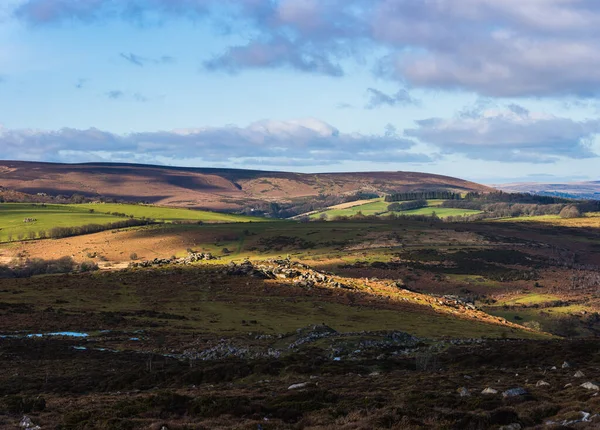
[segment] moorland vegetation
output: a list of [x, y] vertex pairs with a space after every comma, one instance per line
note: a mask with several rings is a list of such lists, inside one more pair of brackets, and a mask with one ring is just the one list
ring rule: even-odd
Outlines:
[[[205, 428], [320, 429], [425, 428], [480, 429], [562, 427], [592, 428], [600, 424], [598, 393], [600, 350], [600, 221], [597, 202], [500, 193], [448, 195], [415, 193], [416, 199], [388, 202], [384, 196], [336, 204], [323, 213], [317, 212], [296, 220], [282, 220], [145, 205], [106, 204], [0, 204], [0, 238], [13, 232], [13, 240], [0, 245], [0, 375], [0, 427], [15, 428], [25, 418], [45, 429], [201, 429]], [[27, 229], [50, 232], [55, 227], [76, 235], [28, 240]], [[102, 229], [87, 229], [92, 220]]]

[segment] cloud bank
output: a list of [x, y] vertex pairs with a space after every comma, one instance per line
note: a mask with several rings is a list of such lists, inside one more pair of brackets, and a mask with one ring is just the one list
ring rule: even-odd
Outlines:
[[406, 135], [435, 146], [444, 154], [460, 154], [475, 159], [510, 162], [551, 163], [563, 158], [572, 159], [594, 158], [598, 156], [592, 149], [593, 138], [600, 133], [600, 120], [575, 121], [571, 119], [532, 113], [518, 105], [509, 105], [505, 110], [487, 110], [480, 113], [448, 119], [432, 118], [417, 121], [417, 128], [405, 130]]
[[295, 121], [280, 121], [266, 120], [253, 123], [246, 127], [231, 126], [216, 128], [204, 128], [136, 133], [121, 135], [95, 129], [82, 130], [66, 128], [54, 131], [0, 129], [0, 158], [54, 161], [74, 161], [93, 158], [98, 153], [109, 154], [112, 160], [135, 158], [142, 153], [147, 161], [169, 159], [175, 162], [190, 159], [200, 159], [207, 163], [234, 161], [243, 164], [279, 165], [283, 164], [297, 166], [331, 165], [347, 161], [358, 161], [426, 163], [432, 161], [429, 156], [410, 151], [416, 142], [401, 137], [392, 130], [379, 135], [371, 135], [343, 133], [327, 123], [314, 119]]
[[[592, 97], [600, 93], [600, 13], [600, 3], [592, 0], [421, 0], [67, 0], [24, 0], [13, 14], [31, 25], [46, 25], [67, 21], [89, 22], [118, 19], [139, 22], [177, 18], [218, 19], [226, 30], [249, 36], [247, 43], [229, 48], [204, 62], [205, 68], [212, 71], [238, 72], [250, 68], [290, 68], [305, 72], [336, 76], [344, 76], [347, 60], [362, 60], [373, 55], [377, 56], [377, 74], [408, 84], [413, 87], [468, 91], [491, 97], [565, 96]], [[129, 55], [132, 64], [144, 63]]]

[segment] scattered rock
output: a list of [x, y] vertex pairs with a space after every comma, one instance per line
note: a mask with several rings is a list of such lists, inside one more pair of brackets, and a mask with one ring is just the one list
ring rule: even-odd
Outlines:
[[585, 375], [581, 370], [577, 371], [574, 375], [575, 378], [580, 378], [585, 377]]
[[27, 416], [23, 416], [23, 417], [19, 424], [19, 427], [23, 429], [32, 430], [41, 430], [41, 427], [36, 425], [32, 422], [31, 418]]
[[573, 386], [573, 384], [571, 383], [567, 383], [564, 387], [564, 388], [568, 388]]
[[587, 423], [592, 422], [592, 418], [594, 418], [598, 417], [598, 414], [591, 416], [591, 414], [587, 412], [581, 411], [580, 413], [582, 417], [580, 419], [576, 420], [565, 420], [561, 422], [553, 421], [547, 421], [545, 424], [548, 426], [555, 426], [557, 425], [565, 427], [570, 426], [574, 424], [581, 423]]
[[522, 428], [521, 424], [517, 423], [511, 423], [513, 424], [506, 425], [499, 428], [499, 430], [521, 430]]
[[488, 387], [481, 392], [481, 394], [488, 395], [493, 395], [498, 393], [498, 390]]
[[591, 382], [586, 382], [580, 385], [580, 386], [589, 390], [593, 390], [597, 391], [600, 390], [600, 387], [597, 385]]
[[563, 369], [570, 368], [571, 366], [566, 360], [564, 363], [563, 361], [562, 367]]
[[212, 361], [230, 358], [252, 359], [269, 358], [279, 358], [281, 355], [281, 351], [276, 349], [244, 346], [237, 346], [224, 340], [223, 340], [218, 344], [209, 348], [200, 350], [192, 349], [185, 350], [182, 357], [188, 360]]
[[545, 381], [541, 380], [536, 383], [536, 387], [549, 386], [551, 385]]
[[294, 342], [289, 345], [288, 349], [295, 349], [304, 344], [307, 343], [313, 342], [326, 337], [332, 336], [337, 334], [337, 331], [330, 327], [326, 325], [316, 325], [303, 328], [297, 329], [297, 333], [300, 337]]
[[306, 383], [296, 383], [298, 384], [293, 384], [288, 387], [288, 390], [292, 390], [305, 388], [310, 384]]
[[462, 397], [469, 397], [470, 395], [470, 394], [469, 390], [465, 387], [460, 387], [457, 391], [461, 398]]
[[503, 392], [502, 394], [504, 398], [509, 398], [527, 395], [528, 393], [524, 388], [518, 387], [516, 388], [510, 389]]

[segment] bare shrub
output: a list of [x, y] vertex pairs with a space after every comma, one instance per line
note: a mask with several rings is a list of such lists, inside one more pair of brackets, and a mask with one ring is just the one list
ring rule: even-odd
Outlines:
[[415, 356], [415, 360], [416, 370], [419, 371], [431, 372], [437, 370], [439, 367], [439, 363], [437, 351], [431, 349], [419, 352]]

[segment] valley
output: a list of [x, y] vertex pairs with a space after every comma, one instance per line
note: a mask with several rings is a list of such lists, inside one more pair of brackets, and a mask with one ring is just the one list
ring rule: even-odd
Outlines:
[[20, 194], [33, 202], [0, 203], [0, 363], [5, 370], [0, 376], [0, 425], [9, 428], [25, 416], [41, 428], [74, 429], [179, 429], [238, 428], [243, 429], [494, 428], [518, 424], [526, 429], [558, 425], [594, 426], [600, 406], [596, 400], [600, 343], [600, 221], [595, 204], [569, 200], [541, 200], [531, 196], [471, 192], [446, 198], [389, 202], [390, 196], [340, 203], [289, 220], [143, 204], [101, 202], [53, 203], [34, 201], [41, 196]]

